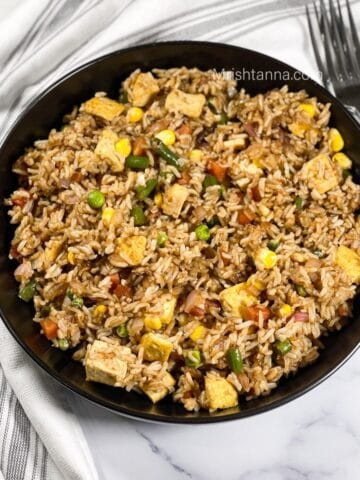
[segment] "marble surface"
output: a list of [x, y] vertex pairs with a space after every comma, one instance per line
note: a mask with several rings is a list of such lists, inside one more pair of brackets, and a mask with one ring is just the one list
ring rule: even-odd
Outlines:
[[284, 406], [264, 414], [249, 418], [221, 424], [196, 426], [162, 425], [129, 420], [101, 409], [71, 394], [71, 401], [76, 409], [87, 438], [102, 480], [131, 480], [135, 479], [158, 480], [168, 479], [175, 480], [193, 479], [202, 480], [354, 480], [360, 478], [360, 352], [358, 352], [338, 371], [324, 383], [298, 399]]

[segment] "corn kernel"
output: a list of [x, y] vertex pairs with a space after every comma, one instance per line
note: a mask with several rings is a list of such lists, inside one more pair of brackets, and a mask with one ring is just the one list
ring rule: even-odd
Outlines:
[[158, 193], [154, 196], [154, 201], [156, 206], [159, 207], [162, 205], [162, 195], [160, 192]]
[[264, 165], [263, 164], [260, 158], [254, 158], [252, 163], [257, 167], [257, 168], [262, 169]]
[[142, 109], [143, 108], [135, 107], [131, 107], [128, 112], [128, 119], [131, 123], [135, 123], [140, 121], [143, 117], [144, 113]]
[[338, 164], [342, 169], [350, 169], [352, 166], [352, 162], [350, 158], [348, 156], [341, 152], [339, 152], [334, 155], [333, 154], [332, 160]]
[[206, 328], [202, 325], [198, 325], [193, 331], [190, 336], [191, 340], [192, 340], [195, 342], [199, 341], [199, 340], [205, 336], [206, 332]]
[[309, 125], [308, 125], [304, 123], [296, 122], [292, 122], [294, 123], [289, 124], [289, 130], [295, 135], [299, 137], [303, 137], [305, 133], [309, 128]]
[[329, 133], [330, 147], [333, 152], [338, 152], [342, 150], [344, 146], [344, 141], [340, 133], [337, 129], [333, 128], [329, 130]]
[[203, 157], [203, 153], [202, 151], [198, 149], [191, 150], [189, 156], [190, 160], [195, 161], [193, 162], [201, 161], [202, 157]]
[[68, 262], [72, 265], [76, 264], [75, 263], [75, 255], [72, 251], [68, 252], [67, 256]]
[[255, 264], [257, 268], [262, 269], [270, 269], [274, 267], [277, 261], [277, 257], [276, 253], [267, 248], [262, 248], [258, 250], [257, 251], [255, 255]]
[[256, 288], [260, 292], [266, 289], [266, 287], [264, 283], [260, 280], [256, 278], [254, 278], [254, 275], [251, 275], [247, 280], [246, 284], [249, 286], [252, 286]]
[[161, 328], [162, 324], [161, 319], [158, 317], [149, 315], [144, 318], [144, 324], [147, 329], [154, 330], [158, 330]]
[[105, 305], [101, 304], [97, 306], [96, 307], [94, 310], [93, 315], [96, 320], [100, 320], [105, 314], [107, 310], [107, 308]]
[[111, 221], [115, 212], [114, 208], [108, 207], [102, 211], [102, 220], [105, 226], [109, 227], [109, 226], [111, 223]]
[[279, 312], [280, 317], [285, 318], [289, 317], [292, 314], [293, 310], [292, 306], [291, 306], [288, 304], [282, 304], [280, 307], [278, 312]]
[[299, 110], [306, 113], [310, 118], [312, 118], [314, 117], [316, 113], [316, 109], [313, 104], [309, 103], [303, 103], [299, 105]]
[[165, 130], [163, 130], [156, 134], [156, 138], [160, 139], [165, 145], [169, 146], [174, 144], [176, 140], [175, 132], [173, 130], [167, 129]]
[[127, 138], [120, 138], [115, 144], [115, 151], [124, 157], [126, 157], [130, 155], [132, 149], [130, 140]]

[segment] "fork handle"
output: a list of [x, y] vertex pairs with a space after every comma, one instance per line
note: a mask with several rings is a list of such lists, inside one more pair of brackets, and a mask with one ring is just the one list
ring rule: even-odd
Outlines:
[[352, 115], [355, 119], [356, 121], [360, 123], [360, 108], [350, 105], [346, 105], [346, 107], [348, 110]]

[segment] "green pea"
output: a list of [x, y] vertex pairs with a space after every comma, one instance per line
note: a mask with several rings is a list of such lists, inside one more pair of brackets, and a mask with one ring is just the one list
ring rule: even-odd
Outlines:
[[125, 166], [133, 170], [144, 170], [149, 167], [150, 163], [150, 162], [149, 158], [145, 156], [140, 156], [130, 155], [126, 158], [125, 162]]
[[291, 351], [292, 350], [292, 346], [291, 342], [287, 339], [283, 340], [285, 341], [277, 341], [275, 344], [276, 349], [279, 354], [281, 355], [285, 355]]
[[179, 169], [180, 169], [180, 167], [179, 156], [165, 145], [161, 140], [155, 137], [151, 139], [151, 145], [153, 150], [166, 161], [167, 164], [172, 165]]
[[297, 284], [295, 285], [295, 289], [298, 295], [303, 297], [307, 297], [307, 292], [303, 285]]
[[298, 210], [302, 208], [304, 204], [304, 200], [299, 196], [296, 196], [294, 200], [294, 203], [297, 210], [298, 208]]
[[162, 247], [164, 247], [168, 239], [168, 235], [166, 234], [167, 233], [162, 231], [158, 233], [157, 238], [157, 246]]
[[76, 308], [82, 308], [84, 304], [83, 298], [75, 295], [73, 295], [73, 297], [71, 301], [72, 306], [74, 306]]
[[219, 183], [215, 176], [209, 174], [207, 175], [206, 175], [203, 181], [203, 188], [206, 189], [209, 187], [217, 185], [219, 185]]
[[198, 368], [201, 364], [201, 352], [198, 350], [193, 350], [189, 352], [185, 358], [185, 362], [186, 366], [193, 368]]
[[69, 346], [69, 341], [66, 339], [59, 339], [58, 342], [58, 346], [60, 350], [64, 351], [68, 350]]
[[137, 226], [142, 226], [146, 223], [146, 219], [144, 211], [142, 207], [140, 206], [134, 206], [131, 210], [130, 214], [134, 219], [134, 225]]
[[275, 252], [279, 246], [280, 244], [281, 243], [277, 240], [271, 239], [273, 240], [269, 240], [267, 244], [267, 247], [271, 250]]
[[240, 351], [238, 348], [230, 348], [227, 352], [227, 358], [229, 365], [231, 369], [234, 373], [240, 373], [243, 369], [243, 362]]
[[224, 112], [222, 112], [219, 119], [218, 124], [223, 125], [228, 123], [228, 117], [226, 113]]
[[25, 286], [19, 290], [19, 295], [18, 293], [19, 298], [26, 302], [29, 302], [34, 296], [36, 292], [36, 288], [37, 284], [36, 284], [35, 280], [31, 279]]
[[105, 195], [100, 191], [96, 190], [89, 192], [87, 199], [88, 204], [91, 208], [95, 209], [99, 209], [104, 205], [105, 201]]
[[158, 182], [157, 179], [153, 178], [148, 180], [145, 185], [141, 185], [136, 188], [136, 190], [137, 198], [142, 201], [149, 197], [156, 187]]
[[210, 231], [208, 226], [204, 224], [200, 224], [202, 225], [197, 226], [195, 230], [195, 233], [196, 237], [198, 240], [207, 241], [210, 239], [211, 235]]
[[116, 328], [116, 331], [117, 335], [121, 338], [125, 338], [129, 336], [126, 324], [122, 324]]

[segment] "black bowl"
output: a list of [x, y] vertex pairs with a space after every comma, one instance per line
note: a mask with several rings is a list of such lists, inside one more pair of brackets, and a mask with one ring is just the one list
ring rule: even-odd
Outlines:
[[[137, 68], [148, 70], [155, 67], [166, 68], [185, 66], [203, 69], [233, 70], [240, 84], [250, 93], [264, 92], [287, 83], [292, 90], [306, 89], [309, 94], [318, 97], [320, 102], [332, 102], [332, 121], [343, 134], [348, 154], [354, 161], [354, 170], [360, 167], [360, 129], [341, 103], [319, 85], [284, 63], [256, 52], [236, 47], [213, 43], [181, 41], [140, 46], [119, 51], [90, 62], [65, 76], [42, 94], [26, 109], [3, 143], [0, 153], [0, 204], [16, 186], [16, 180], [11, 172], [11, 165], [24, 149], [36, 139], [47, 137], [49, 130], [61, 124], [62, 116], [71, 110], [72, 106], [92, 96], [97, 91], [101, 90], [116, 98], [121, 81]], [[12, 233], [5, 208], [1, 206], [0, 219], [0, 311], [7, 327], [18, 342], [35, 362], [65, 386], [94, 402], [113, 411], [133, 417], [156, 421], [174, 423], [210, 423], [247, 417], [276, 407], [296, 398], [324, 380], [349, 358], [357, 348], [360, 337], [359, 301], [355, 300], [354, 320], [341, 331], [325, 339], [326, 347], [315, 364], [301, 370], [296, 375], [282, 381], [277, 389], [268, 396], [241, 403], [241, 409], [235, 408], [214, 413], [205, 412], [189, 413], [168, 398], [153, 406], [145, 396], [85, 381], [83, 366], [71, 359], [71, 354], [52, 348], [44, 336], [40, 335], [38, 326], [32, 321], [33, 307], [17, 299], [18, 286], [12, 275], [16, 264], [8, 259], [9, 245]]]

